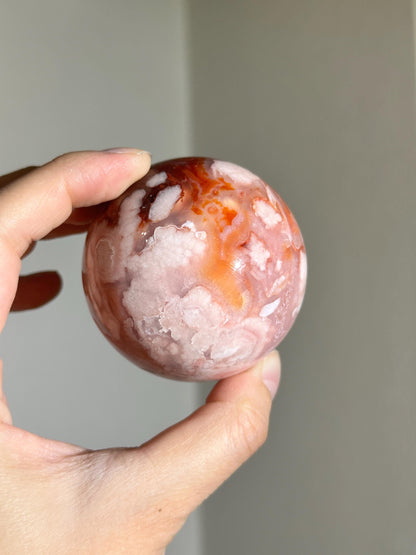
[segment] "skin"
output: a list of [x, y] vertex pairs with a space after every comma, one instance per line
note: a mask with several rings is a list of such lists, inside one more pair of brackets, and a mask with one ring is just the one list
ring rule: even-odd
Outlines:
[[[192, 512], [262, 445], [266, 438], [272, 398], [277, 389], [280, 376], [279, 353], [274, 352], [250, 370], [217, 383], [202, 407], [185, 419], [139, 447], [93, 451], [73, 445], [42, 438], [13, 426], [11, 414], [2, 387], [2, 365], [0, 360], [0, 552], [5, 555], [35, 553], [74, 554], [139, 553], [145, 555], [161, 554]], [[36, 308], [50, 301], [60, 292], [61, 280], [56, 272], [45, 272], [19, 278], [22, 257], [31, 251], [38, 240], [83, 232], [103, 208], [103, 203], [117, 197], [132, 183], [146, 174], [150, 165], [149, 154], [129, 148], [126, 152], [82, 152], [66, 154], [39, 168], [26, 168], [0, 178], [0, 333], [10, 311]]]

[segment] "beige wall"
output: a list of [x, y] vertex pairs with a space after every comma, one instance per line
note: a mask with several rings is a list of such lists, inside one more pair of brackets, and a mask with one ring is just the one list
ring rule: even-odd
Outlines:
[[413, 343], [416, 326], [416, 261], [414, 245], [416, 234], [413, 31], [411, 1], [271, 0], [241, 1], [190, 1], [191, 24], [193, 103], [193, 150], [238, 162], [259, 173], [280, 192], [296, 215], [304, 235], [309, 256], [309, 280], [304, 307], [294, 329], [281, 346], [283, 362], [282, 385], [273, 410], [269, 440], [265, 447], [204, 506], [205, 553], [288, 555], [415, 554], [416, 545], [416, 441], [416, 351]]

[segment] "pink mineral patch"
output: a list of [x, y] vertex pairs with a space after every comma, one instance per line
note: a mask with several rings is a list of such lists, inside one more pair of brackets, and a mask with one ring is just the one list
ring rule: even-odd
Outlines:
[[189, 380], [207, 380], [223, 378], [246, 369], [279, 344], [288, 332], [300, 309], [306, 286], [306, 256], [301, 233], [293, 216], [281, 198], [262, 180], [247, 170], [233, 164], [205, 158], [183, 158], [155, 164], [147, 175], [109, 205], [107, 211], [94, 222], [89, 231], [84, 251], [83, 278], [84, 288], [93, 317], [101, 331], [118, 350], [140, 367], [170, 378]]

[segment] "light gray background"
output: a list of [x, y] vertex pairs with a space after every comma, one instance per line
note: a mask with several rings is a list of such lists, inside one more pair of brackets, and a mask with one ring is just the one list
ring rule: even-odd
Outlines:
[[[281, 346], [284, 376], [273, 411], [268, 443], [193, 516], [167, 552], [171, 554], [289, 555], [416, 554], [416, 379], [415, 320], [416, 234], [414, 68], [414, 32], [411, 0], [349, 0], [196, 0], [102, 1], [38, 1], [35, 5], [26, 0], [0, 7], [0, 167], [4, 172], [29, 163], [40, 163], [65, 150], [130, 145], [151, 149], [155, 160], [186, 154], [211, 155], [243, 164], [273, 184], [293, 210], [302, 228], [309, 257], [309, 282], [304, 307], [292, 332]], [[83, 300], [79, 272], [82, 240], [73, 238], [41, 245], [25, 264], [25, 269], [58, 268], [65, 279], [65, 290], [55, 302], [33, 314], [11, 316], [1, 340], [1, 353], [5, 361], [5, 385], [16, 423], [36, 432], [92, 447], [139, 443], [188, 413], [203, 397], [206, 387], [167, 382], [136, 370], [109, 347], [92, 324]]]
[[[133, 146], [152, 151], [155, 160], [188, 154], [189, 148], [189, 82], [187, 68], [185, 12], [183, 2], [176, 0], [127, 1], [91, 0], [24, 0], [17, 2], [0, 2], [0, 173], [31, 164], [40, 164], [64, 151], [117, 146]], [[197, 403], [197, 386], [164, 380], [140, 371], [121, 357], [99, 333], [88, 312], [82, 289], [80, 273], [83, 237], [41, 243], [23, 265], [26, 272], [42, 269], [58, 269], [64, 279], [64, 290], [55, 301], [37, 312], [11, 315], [0, 340], [1, 354], [5, 364], [5, 388], [16, 424], [39, 434], [93, 448], [122, 445], [138, 445], [190, 413]], [[168, 550], [169, 555], [198, 554], [200, 550], [199, 517], [195, 514]]]
[[199, 150], [241, 162], [273, 183], [294, 211], [303, 232], [309, 257], [309, 280], [304, 306], [293, 331], [282, 344], [283, 378], [272, 416], [269, 440], [265, 448], [236, 475], [203, 508], [203, 535], [207, 554], [384, 555], [416, 553], [416, 357], [415, 340], [416, 318], [416, 224], [414, 82], [414, 56], [412, 6], [410, 1], [267, 0], [243, 1], [199, 0], [191, 4], [191, 42], [195, 140]]

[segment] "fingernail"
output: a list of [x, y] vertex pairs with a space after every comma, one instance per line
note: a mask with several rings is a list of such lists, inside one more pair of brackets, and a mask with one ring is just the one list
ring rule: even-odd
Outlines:
[[138, 155], [140, 156], [144, 154], [151, 156], [151, 153], [147, 151], [128, 147], [115, 147], [117, 148], [112, 148], [103, 150], [103, 152], [109, 153], [122, 154], [127, 154]]
[[273, 351], [263, 360], [262, 378], [263, 382], [269, 390], [269, 391], [273, 400], [277, 392], [280, 380], [281, 370], [280, 357], [278, 351]]

